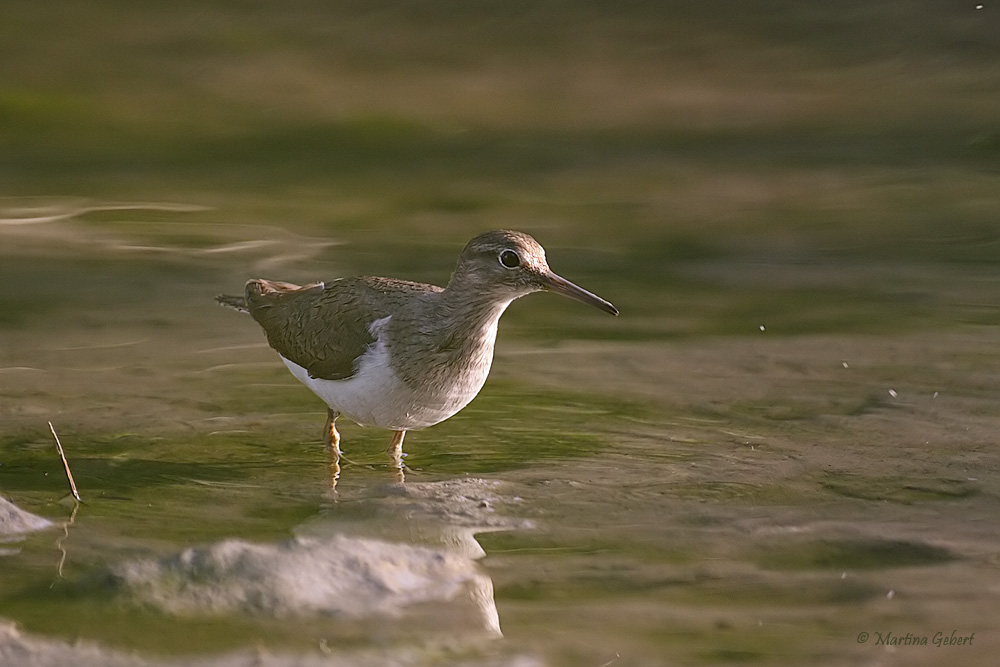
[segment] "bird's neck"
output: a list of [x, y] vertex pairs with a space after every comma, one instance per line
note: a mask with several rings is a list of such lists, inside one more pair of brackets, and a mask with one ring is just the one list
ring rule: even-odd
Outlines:
[[499, 297], [484, 289], [477, 289], [472, 285], [455, 284], [454, 280], [440, 295], [437, 320], [441, 327], [441, 346], [445, 349], [454, 349], [487, 345], [491, 349], [495, 338], [497, 322], [513, 298]]

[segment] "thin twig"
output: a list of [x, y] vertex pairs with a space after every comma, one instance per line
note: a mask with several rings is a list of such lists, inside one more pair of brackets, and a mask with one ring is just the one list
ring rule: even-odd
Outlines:
[[61, 443], [54, 427], [50, 420], [48, 424], [57, 445], [59, 455], [63, 463], [66, 475], [74, 498], [78, 503], [82, 501], [79, 494]]

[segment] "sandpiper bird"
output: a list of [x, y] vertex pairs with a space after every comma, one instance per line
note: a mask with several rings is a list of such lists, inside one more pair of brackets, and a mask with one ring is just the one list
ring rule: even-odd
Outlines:
[[390, 452], [399, 467], [404, 433], [440, 423], [465, 407], [483, 387], [491, 366], [499, 317], [513, 300], [535, 291], [550, 290], [595, 306], [616, 316], [619, 312], [611, 303], [554, 274], [548, 267], [543, 248], [529, 235], [514, 231], [492, 231], [477, 236], [466, 245], [446, 288], [383, 277], [355, 277], [304, 285], [259, 279], [249, 280], [243, 297], [217, 295], [219, 303], [249, 313], [263, 328], [270, 346], [276, 351], [294, 376], [327, 403], [328, 412], [324, 435], [325, 444], [339, 457], [339, 435], [334, 422], [342, 415], [360, 424], [394, 430]]

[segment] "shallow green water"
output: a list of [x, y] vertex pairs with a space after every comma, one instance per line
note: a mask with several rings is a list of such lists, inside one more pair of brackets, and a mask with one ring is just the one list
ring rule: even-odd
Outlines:
[[[996, 654], [999, 380], [997, 136], [996, 32], [975, 9], [892, 2], [853, 6], [762, 3], [755, 7], [640, 2], [614, 11], [583, 1], [506, 9], [444, 5], [419, 11], [364, 3], [294, 9], [252, 5], [78, 12], [54, 1], [0, 20], [5, 75], [0, 110], [0, 494], [57, 525], [0, 545], [0, 651], [11, 644], [8, 622], [17, 623], [28, 654], [81, 664], [349, 664], [410, 665], [991, 664]], [[372, 273], [445, 284], [462, 244], [481, 230], [522, 228], [543, 243], [555, 271], [616, 303], [619, 319], [546, 294], [515, 302], [502, 320], [493, 374], [480, 396], [454, 419], [406, 438], [406, 487], [399, 487], [384, 455], [389, 433], [343, 425], [345, 460], [334, 492], [320, 436], [324, 407], [286, 372], [250, 319], [217, 307], [211, 298], [257, 276], [296, 281]], [[205, 560], [226, 541], [331, 567], [344, 563], [308, 545], [342, 545], [358, 572], [374, 564], [355, 554], [375, 540], [397, 579], [348, 594], [390, 605], [370, 611], [310, 608], [331, 578], [256, 590], [235, 611], [211, 612], [211, 584], [237, 592], [248, 582], [228, 569], [185, 571], [181, 553]], [[877, 637], [952, 633], [976, 635], [971, 646], [886, 646]], [[59, 432], [85, 503], [74, 508], [47, 423]], [[129, 581], [139, 562], [176, 568], [147, 588]], [[455, 568], [411, 598], [404, 588], [444, 563]], [[409, 569], [410, 546], [431, 549], [427, 572]], [[171, 608], [156, 586], [186, 594]]]
[[[439, 602], [404, 611], [400, 621], [308, 613], [293, 619], [261, 613], [170, 613], [137, 599], [113, 574], [122, 564], [234, 539], [278, 545], [296, 534], [340, 534], [440, 546], [456, 528], [445, 501], [406, 494], [396, 487], [384, 453], [388, 433], [346, 425], [343, 429], [346, 458], [333, 493], [320, 436], [322, 406], [277, 364], [250, 320], [209, 303], [241, 257], [224, 263], [100, 251], [112, 264], [40, 253], [6, 264], [33, 287], [37, 310], [11, 308], [2, 361], [4, 425], [0, 488], [21, 506], [62, 525], [10, 545], [0, 589], [5, 615], [33, 637], [87, 641], [148, 656], [212, 656], [263, 644], [279, 655], [352, 655], [378, 645], [385, 663], [418, 646], [425, 662], [533, 656], [553, 665], [617, 659], [625, 664], [838, 661], [881, 651], [856, 643], [858, 632], [974, 632], [989, 646], [991, 595], [980, 583], [994, 572], [995, 448], [995, 331], [950, 315], [971, 308], [950, 298], [952, 289], [972, 294], [993, 282], [980, 267], [877, 268], [878, 279], [866, 296], [839, 276], [813, 276], [834, 299], [808, 300], [798, 266], [770, 265], [762, 278], [753, 265], [686, 264], [683, 282], [645, 285], [647, 299], [614, 293], [623, 277], [571, 276], [624, 305], [619, 334], [597, 316], [542, 294], [523, 300], [506, 315], [494, 374], [481, 396], [458, 417], [407, 438], [407, 486], [415, 490], [467, 478], [499, 484], [489, 508], [503, 522], [475, 529], [486, 556], [475, 565], [490, 581], [504, 639], [483, 638], [472, 621]], [[51, 419], [60, 434], [85, 503], [74, 511], [47, 426]], [[882, 289], [920, 295], [886, 309], [881, 319], [870, 309]], [[761, 317], [729, 315], [749, 291], [769, 310]], [[88, 284], [76, 304], [45, 284]], [[663, 318], [664, 292], [679, 296], [682, 319]], [[798, 324], [810, 308], [818, 313], [805, 332]], [[758, 286], [728, 284], [740, 271]]]

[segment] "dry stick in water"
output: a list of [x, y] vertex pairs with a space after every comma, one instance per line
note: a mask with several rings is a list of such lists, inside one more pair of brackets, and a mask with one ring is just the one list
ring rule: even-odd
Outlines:
[[54, 427], [50, 420], [48, 424], [57, 445], [58, 452], [63, 463], [66, 475], [74, 498], [78, 503], [82, 501], [79, 494], [63, 449], [61, 443]]

